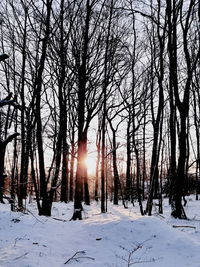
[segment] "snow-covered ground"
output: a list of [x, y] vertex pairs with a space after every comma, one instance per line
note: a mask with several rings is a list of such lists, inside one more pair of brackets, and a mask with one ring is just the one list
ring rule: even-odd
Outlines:
[[10, 212], [10, 204], [0, 205], [0, 266], [5, 267], [58, 267], [65, 266], [94, 267], [123, 267], [127, 266], [154, 267], [183, 267], [187, 266], [200, 267], [200, 202], [189, 196], [186, 210], [189, 220], [177, 220], [170, 217], [170, 209], [165, 200], [164, 214], [161, 216], [157, 214], [155, 206], [153, 217], [141, 217], [137, 208], [130, 205], [128, 209], [124, 209], [122, 205], [116, 206], [109, 204], [107, 214], [100, 214], [100, 204], [93, 203], [90, 207], [84, 206], [83, 221], [69, 221], [72, 215], [73, 208], [72, 204], [54, 203], [53, 208], [52, 217], [38, 216], [35, 203], [29, 204], [27, 214]]

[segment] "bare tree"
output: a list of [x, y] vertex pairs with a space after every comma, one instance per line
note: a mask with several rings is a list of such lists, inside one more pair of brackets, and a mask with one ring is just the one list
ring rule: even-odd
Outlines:
[[[176, 108], [178, 109], [180, 121], [179, 138], [179, 154], [177, 170], [173, 183], [172, 196], [172, 215], [175, 217], [185, 219], [186, 215], [183, 208], [181, 200], [183, 195], [184, 183], [187, 174], [186, 171], [186, 160], [187, 156], [186, 151], [187, 146], [186, 142], [187, 132], [187, 120], [189, 112], [189, 105], [191, 86], [194, 71], [196, 67], [200, 53], [199, 45], [197, 46], [191, 57], [188, 39], [188, 35], [192, 32], [193, 18], [196, 2], [192, 0], [188, 2], [187, 6], [185, 6], [182, 0], [178, 4], [174, 1], [167, 1], [167, 5], [168, 25], [170, 31], [168, 36], [169, 40], [168, 48], [169, 50], [170, 74], [170, 79], [172, 80], [172, 84]], [[179, 70], [179, 63], [177, 54], [178, 50], [178, 36], [177, 32], [178, 30], [177, 26], [178, 16], [180, 17], [180, 23], [182, 35], [184, 62], [185, 60], [185, 76], [184, 83], [179, 84], [180, 76], [178, 72]], [[181, 86], [182, 93], [180, 93], [180, 88]]]
[[[5, 157], [6, 147], [8, 144], [9, 143], [19, 135], [20, 134], [16, 132], [16, 133], [9, 135], [3, 140], [1, 139], [2, 137], [2, 122], [0, 118], [0, 130], [1, 134], [0, 139], [0, 202], [3, 203], [4, 203], [3, 198], [4, 180], [5, 176], [6, 177], [4, 172], [5, 162]], [[18, 106], [12, 99], [11, 101], [12, 95], [12, 93], [10, 93], [7, 97], [0, 101], [0, 108], [9, 105], [13, 105], [14, 107], [18, 107]], [[2, 60], [1, 57], [0, 55], [0, 60]], [[3, 56], [2, 57], [4, 60]]]

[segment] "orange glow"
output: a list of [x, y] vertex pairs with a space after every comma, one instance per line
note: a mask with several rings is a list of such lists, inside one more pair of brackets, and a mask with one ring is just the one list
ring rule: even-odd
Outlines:
[[96, 159], [94, 157], [90, 157], [88, 156], [85, 160], [86, 168], [87, 166], [87, 171], [89, 175], [94, 175], [96, 171]]

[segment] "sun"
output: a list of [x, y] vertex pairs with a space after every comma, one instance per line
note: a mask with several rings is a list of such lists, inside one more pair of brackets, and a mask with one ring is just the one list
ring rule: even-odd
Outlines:
[[96, 169], [96, 159], [93, 157], [88, 156], [85, 160], [86, 168], [87, 166], [87, 171], [89, 175], [95, 175]]

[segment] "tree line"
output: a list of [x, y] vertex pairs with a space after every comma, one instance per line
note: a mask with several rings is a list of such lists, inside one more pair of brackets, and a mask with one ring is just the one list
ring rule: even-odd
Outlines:
[[[9, 198], [12, 210], [23, 210], [25, 200], [29, 194], [35, 196], [39, 214], [50, 216], [53, 200], [58, 199], [65, 202], [74, 201], [73, 220], [82, 219], [82, 201], [89, 206], [91, 198], [101, 202], [101, 212], [106, 212], [108, 196], [116, 206], [121, 198], [125, 209], [129, 200], [134, 204], [136, 199], [142, 215], [146, 214], [151, 215], [154, 199], [158, 202], [159, 210], [162, 214], [162, 200], [164, 191], [168, 195], [173, 217], [187, 219], [181, 199], [189, 192], [191, 182], [198, 200], [200, 176], [200, 101], [199, 84], [200, 62], [200, 3], [196, 0], [150, 0], [146, 1], [132, 0], [77, 0], [37, 0], [3, 0], [0, 5], [0, 44], [3, 55], [10, 55], [7, 59], [3, 58], [1, 63], [0, 140], [0, 200], [3, 204], [5, 195]], [[96, 171], [92, 186], [89, 180], [85, 160], [87, 156], [92, 123], [96, 125], [96, 136], [93, 140], [93, 147], [96, 151]], [[9, 179], [9, 189], [5, 191], [6, 175]], [[125, 171], [120, 168], [120, 157], [123, 157], [123, 164]], [[11, 151], [8, 156], [5, 151]]]

